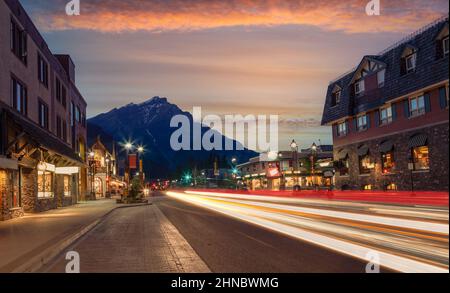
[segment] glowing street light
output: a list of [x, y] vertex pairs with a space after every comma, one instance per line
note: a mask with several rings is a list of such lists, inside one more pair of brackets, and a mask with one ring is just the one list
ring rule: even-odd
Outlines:
[[139, 153], [143, 153], [145, 151], [144, 147], [140, 146], [139, 146], [137, 150]]
[[129, 142], [128, 142], [124, 145], [126, 150], [131, 150], [133, 148], [133, 144]]

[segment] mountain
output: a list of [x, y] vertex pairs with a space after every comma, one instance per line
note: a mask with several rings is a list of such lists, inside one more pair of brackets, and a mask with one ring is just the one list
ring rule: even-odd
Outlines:
[[[166, 178], [180, 175], [184, 171], [190, 170], [195, 167], [199, 169], [206, 168], [213, 168], [213, 163], [216, 157], [219, 158], [222, 167], [227, 167], [227, 161], [231, 161], [231, 157], [236, 157], [239, 163], [245, 162], [249, 159], [258, 155], [257, 153], [246, 149], [242, 151], [174, 151], [170, 145], [170, 138], [172, 134], [177, 128], [170, 128], [170, 122], [173, 116], [178, 115], [184, 115], [189, 119], [191, 126], [191, 143], [192, 141], [192, 133], [193, 119], [191, 113], [182, 111], [177, 105], [168, 102], [167, 98], [155, 97], [140, 104], [136, 104], [132, 103], [120, 108], [116, 108], [106, 113], [99, 115], [88, 120], [88, 133], [89, 141], [93, 140], [99, 135], [107, 140], [112, 138], [118, 142], [133, 141], [137, 144], [145, 145], [145, 152], [143, 156], [144, 162], [144, 170], [148, 178]], [[202, 127], [202, 134], [211, 129], [207, 127]], [[230, 139], [220, 135], [222, 142]], [[239, 143], [233, 140], [233, 145], [239, 145]]]

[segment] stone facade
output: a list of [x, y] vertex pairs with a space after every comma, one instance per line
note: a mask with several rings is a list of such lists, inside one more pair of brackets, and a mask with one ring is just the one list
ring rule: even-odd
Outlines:
[[[339, 170], [336, 175], [336, 189], [345, 189], [360, 190], [366, 185], [372, 185], [373, 189], [380, 190], [385, 190], [387, 185], [393, 183], [397, 186], [398, 190], [411, 190], [411, 174], [414, 184], [414, 190], [448, 191], [449, 187], [449, 151], [448, 147], [449, 143], [449, 122], [421, 129], [375, 139], [353, 144], [338, 148], [334, 151], [335, 159], [340, 151], [345, 148], [349, 151], [349, 176], [340, 176]], [[408, 142], [410, 137], [418, 133], [427, 135], [428, 140], [430, 167], [429, 171], [413, 171], [412, 174], [408, 167], [410, 152], [408, 148]], [[391, 140], [394, 144], [395, 171], [389, 174], [383, 174], [382, 170], [381, 155], [379, 148], [380, 144], [387, 140]], [[356, 150], [363, 144], [369, 146], [369, 154], [371, 161], [375, 163], [375, 168], [371, 170], [370, 174], [361, 175], [359, 169], [359, 158]]]

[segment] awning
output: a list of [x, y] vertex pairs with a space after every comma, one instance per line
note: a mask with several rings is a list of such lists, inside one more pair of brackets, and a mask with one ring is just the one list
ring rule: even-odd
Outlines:
[[81, 159], [69, 146], [65, 144], [61, 141], [23, 116], [13, 111], [7, 110], [5, 109], [9, 119], [21, 128], [24, 133], [42, 148], [51, 151], [64, 157], [70, 160], [76, 165], [82, 166], [84, 163]]
[[357, 151], [359, 157], [360, 156], [364, 156], [368, 155], [369, 151], [369, 147], [366, 145], [362, 145], [364, 146], [359, 147]]
[[349, 151], [347, 149], [343, 149], [345, 150], [342, 150], [338, 153], [337, 158], [339, 160], [343, 160], [347, 158], [348, 156]]
[[427, 136], [424, 134], [418, 134], [410, 138], [408, 146], [408, 148], [412, 148], [424, 146], [427, 144], [427, 140], [428, 140]]
[[394, 143], [390, 140], [386, 140], [388, 141], [385, 141], [381, 143], [379, 148], [381, 153], [387, 153], [393, 150], [394, 146]]
[[18, 170], [18, 164], [17, 160], [14, 160], [6, 158], [0, 157], [0, 169]]

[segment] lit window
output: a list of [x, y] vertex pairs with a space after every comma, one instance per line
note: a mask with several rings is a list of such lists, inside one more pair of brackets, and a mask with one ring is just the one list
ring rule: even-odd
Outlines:
[[362, 94], [365, 90], [365, 88], [364, 79], [360, 79], [362, 80], [357, 81], [354, 86], [355, 86], [355, 94], [358, 95]]
[[412, 98], [409, 100], [409, 104], [410, 116], [413, 117], [422, 115], [426, 113], [425, 103], [425, 99], [424, 96], [421, 96]]
[[70, 176], [66, 175], [64, 177], [64, 196], [66, 197], [70, 197], [71, 195], [71, 189], [70, 180]]
[[384, 68], [383, 70], [382, 70], [377, 73], [378, 87], [380, 88], [384, 87], [385, 83], [385, 72], [386, 72]]
[[370, 174], [371, 170], [373, 167], [373, 165], [369, 155], [359, 156], [359, 164], [360, 174]]
[[421, 147], [416, 147], [412, 149], [412, 153], [414, 164], [414, 170], [429, 170], [430, 166], [429, 161], [429, 150], [428, 146], [419, 146]]
[[38, 171], [38, 197], [41, 198], [51, 198], [54, 196], [53, 189], [53, 173], [50, 172]]
[[393, 172], [395, 168], [395, 163], [393, 150], [389, 152], [385, 153], [382, 154], [382, 170], [383, 174], [388, 174]]
[[398, 190], [398, 186], [394, 183], [391, 183], [386, 185], [386, 190], [390, 191], [394, 191]]
[[393, 117], [392, 106], [390, 106], [380, 109], [380, 121], [381, 125], [385, 125], [390, 123], [393, 121]]
[[347, 124], [346, 122], [342, 122], [337, 125], [337, 135], [339, 136], [343, 136], [347, 135]]
[[368, 119], [367, 115], [364, 115], [357, 117], [357, 127], [358, 131], [364, 131], [368, 129]]
[[362, 189], [365, 190], [373, 190], [373, 186], [370, 184], [366, 184], [368, 185], [363, 185]]

